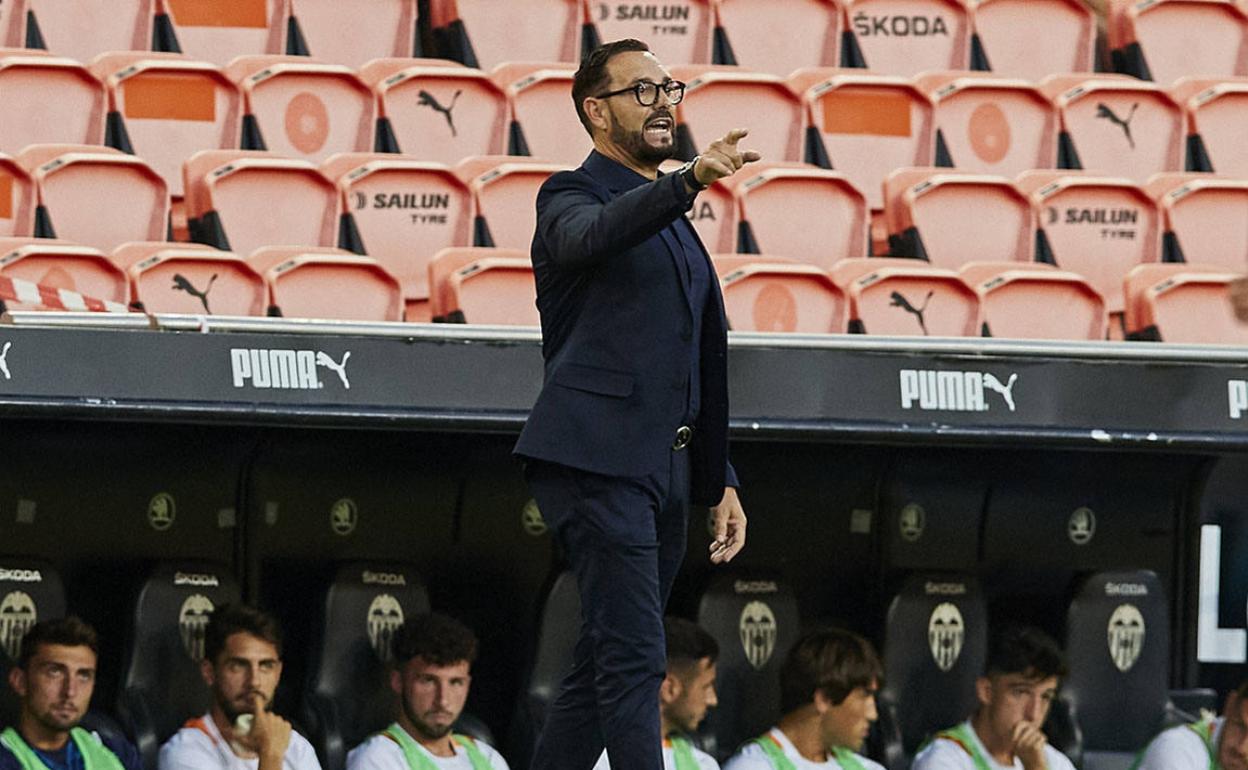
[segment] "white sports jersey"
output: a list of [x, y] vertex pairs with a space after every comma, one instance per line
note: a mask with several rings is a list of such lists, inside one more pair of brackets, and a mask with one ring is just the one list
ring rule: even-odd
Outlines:
[[[699, 749], [695, 746], [691, 746], [692, 753], [700, 770], [721, 770], [718, 762], [712, 757]], [[664, 770], [676, 770], [674, 751], [669, 742], [664, 740], [663, 753]], [[610, 766], [605, 750], [592, 770], [610, 770]]]
[[[376, 734], [348, 753], [347, 770], [410, 770], [401, 747], [392, 739], [382, 734]], [[427, 754], [440, 770], [473, 770], [466, 749], [455, 744], [455, 757], [437, 757], [418, 745], [419, 749]], [[479, 740], [474, 743], [495, 770], [509, 770], [508, 764], [494, 748]]]
[[[949, 739], [939, 738], [932, 742], [916, 756], [911, 766], [911, 770], [977, 770], [974, 760], [962, 746]], [[1022, 770], [1023, 766], [1022, 761], [1016, 757], [1012, 765], [1000, 765], [986, 750], [968, 720], [963, 725], [967, 730], [974, 744], [971, 748], [976, 751], [996, 770]], [[1051, 746], [1046, 746], [1044, 751], [1048, 770], [1074, 770], [1074, 766], [1067, 757]]]
[[[823, 762], [814, 762], [804, 758], [784, 733], [778, 728], [772, 728], [768, 733], [779, 745], [785, 757], [789, 759], [797, 770], [842, 770], [841, 766], [831, 755]], [[774, 770], [771, 762], [761, 747], [752, 741], [747, 743], [725, 763], [724, 770]], [[855, 755], [860, 763], [868, 770], [884, 770], [883, 766], [862, 756]]]
[[[1187, 726], [1178, 726], [1164, 731], [1151, 742], [1142, 756], [1138, 770], [1208, 770], [1210, 763], [1210, 754], [1201, 736]], [[1215, 719], [1212, 737], [1214, 746], [1219, 745], [1224, 722], [1223, 718]]]
[[[158, 761], [158, 770], [256, 770], [259, 766], [259, 757], [246, 759], [236, 755], [223, 738], [210, 713], [189, 721], [170, 738], [160, 749]], [[322, 770], [311, 744], [301, 735], [292, 731], [290, 742], [283, 760], [283, 770]]]

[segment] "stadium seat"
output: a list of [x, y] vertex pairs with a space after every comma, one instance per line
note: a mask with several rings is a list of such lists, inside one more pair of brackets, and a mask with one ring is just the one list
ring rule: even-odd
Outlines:
[[560, 63], [546, 63], [530, 64], [502, 64], [490, 75], [507, 96], [509, 101], [510, 119], [507, 150], [510, 155], [529, 155], [574, 166], [581, 164], [592, 148], [592, 141], [568, 106], [576, 65]]
[[1081, 275], [1042, 264], [972, 262], [963, 266], [959, 276], [978, 294], [982, 313], [984, 336], [1024, 339], [1104, 340], [1107, 333], [1106, 303], [1099, 292]]
[[365, 152], [371, 149], [375, 116], [375, 106], [372, 93], [349, 68], [342, 65], [320, 63], [298, 56], [246, 56], [235, 59], [225, 70], [243, 92], [244, 114], [243, 149], [269, 150], [286, 156], [320, 162], [332, 154], [342, 152]]
[[16, 5], [25, 10], [26, 40], [31, 41], [31, 33], [35, 30], [44, 43], [42, 47], [57, 55], [85, 62], [104, 52], [133, 50], [142, 51], [152, 49], [155, 12], [155, 0], [79, 0], [69, 3], [58, 0], [20, 0]]
[[781, 258], [758, 255], [715, 255], [713, 261], [720, 280], [729, 326], [736, 331], [822, 333], [844, 333], [847, 327], [844, 295], [828, 274], [814, 265]]
[[17, 2], [0, 4], [0, 47], [9, 48], [22, 48], [26, 46], [26, 15]]
[[[978, 706], [975, 685], [976, 679], [983, 674], [987, 658], [988, 616], [986, 604], [977, 581], [969, 575], [954, 573], [916, 573], [906, 578], [890, 603], [886, 614], [882, 655], [886, 675], [884, 685], [877, 698], [881, 731], [884, 735], [886, 766], [905, 767], [924, 741], [936, 731], [961, 722]], [[913, 697], [920, 692], [927, 697]]]
[[1142, 182], [1154, 173], [1181, 170], [1183, 162], [1184, 137], [1182, 109], [1158, 86], [1125, 76], [1094, 75], [1090, 76], [1053, 76], [1041, 82], [1041, 90], [1054, 101], [1059, 113], [1061, 132], [1059, 139], [1058, 169], [1085, 169], [1112, 176], [1124, 176]]
[[338, 229], [341, 212], [341, 200], [335, 185], [309, 162], [257, 151], [204, 151], [195, 154], [184, 164], [184, 185], [188, 215], [195, 241], [240, 254], [249, 254], [262, 247], [273, 245], [335, 246], [338, 242]]
[[830, 272], [847, 297], [850, 333], [916, 336], [978, 336], [980, 332], [980, 316], [977, 296], [952, 270], [935, 267], [919, 259], [863, 258], [842, 260]]
[[504, 12], [494, 0], [456, 0], [459, 18], [471, 44], [476, 66], [488, 70], [506, 61], [557, 62], [574, 63], [580, 59], [581, 0], [508, 0]]
[[345, 209], [339, 247], [375, 258], [400, 280], [406, 300], [406, 320], [427, 322], [429, 293], [427, 265], [435, 253], [442, 248], [471, 245], [475, 210], [473, 197], [466, 185], [449, 169], [442, 165], [389, 154], [344, 154], [333, 157], [322, 166], [322, 171], [338, 185]]
[[227, 316], [264, 316], [268, 305], [267, 291], [263, 278], [239, 256], [200, 244], [157, 242], [126, 243], [111, 254], [112, 262], [126, 272], [134, 305], [149, 313], [173, 313]]
[[194, 58], [206, 60], [224, 66], [236, 57], [245, 55], [280, 54], [286, 51], [286, 26], [282, 23], [284, 6], [287, 0], [218, 0], [209, 4], [199, 0], [157, 0], [165, 9], [173, 26], [176, 39], [176, 50]]
[[291, 318], [395, 322], [403, 320], [404, 302], [400, 282], [375, 259], [334, 248], [273, 246], [256, 250], [247, 259], [248, 264], [263, 277], [268, 288], [269, 314]]
[[739, 143], [742, 148], [759, 151], [764, 159], [771, 161], [802, 161], [802, 122], [800, 104], [781, 78], [768, 74], [743, 72], [733, 67], [709, 67], [677, 66], [669, 68], [673, 77], [687, 83], [684, 100], [676, 107], [677, 156], [688, 160], [733, 129], [742, 127], [748, 115], [766, 115], [766, 121], [753, 121], [749, 135]]
[[536, 303], [536, 291], [531, 261], [527, 250], [487, 248], [452, 248], [439, 251], [429, 263], [429, 282], [431, 289], [431, 314], [435, 320], [478, 324], [538, 326], [539, 318]]
[[475, 246], [491, 246], [528, 250], [532, 242], [536, 225], [536, 212], [535, 203], [538, 191], [549, 176], [567, 167], [561, 164], [506, 156], [480, 156], [466, 159], [455, 168], [455, 172], [471, 191], [476, 211], [476, 216], [471, 244]]
[[933, 110], [930, 100], [907, 79], [867, 74], [855, 70], [808, 69], [798, 71], [789, 80], [790, 86], [802, 99], [805, 110], [805, 162], [839, 171], [859, 188], [873, 211], [884, 210], [883, 181], [890, 172], [900, 167], [932, 165], [934, 133]]
[[721, 183], [732, 192], [740, 220], [736, 249], [739, 253], [764, 253], [787, 256], [827, 270], [840, 259], [866, 256], [868, 252], [869, 222], [870, 216], [866, 201], [861, 192], [842, 174], [801, 164], [764, 164], [749, 165]]
[[347, 751], [393, 722], [397, 699], [389, 684], [387, 669], [393, 658], [391, 645], [395, 632], [409, 619], [428, 613], [432, 608], [422, 579], [409, 564], [354, 562], [338, 565], [325, 593], [318, 625], [311, 643], [311, 670], [302, 711], [312, 742], [326, 768], [344, 769]]
[[1248, 345], [1248, 327], [1236, 320], [1227, 297], [1230, 281], [1242, 276], [1242, 272], [1230, 272], [1220, 267], [1192, 264], [1139, 265], [1126, 277], [1126, 329], [1130, 338], [1134, 339], [1193, 344], [1217, 344]]
[[31, 174], [38, 196], [35, 236], [58, 237], [107, 251], [127, 241], [163, 239], [167, 233], [170, 206], [167, 186], [162, 178], [141, 159], [107, 147], [49, 144], [28, 146], [16, 159]]
[[1248, 12], [1235, 0], [1157, 0], [1149, 3], [1112, 3], [1109, 7], [1112, 14], [1108, 24], [1115, 63], [1121, 72], [1166, 86], [1183, 76], [1228, 77], [1248, 74]]
[[0, 236], [26, 236], [34, 234], [36, 198], [33, 184], [27, 171], [10, 156], [0, 153]]
[[[0, 674], [7, 683], [9, 673], [20, 656], [23, 638], [30, 627], [39, 621], [63, 617], [66, 613], [66, 595], [60, 574], [48, 562], [22, 557], [0, 557], [0, 600]], [[7, 724], [17, 724], [22, 710], [20, 699], [10, 687], [5, 687], [0, 694], [0, 718]]]
[[1097, 31], [1096, 15], [1082, 0], [978, 0], [973, 5], [975, 36], [973, 42], [985, 68], [1002, 77], [1022, 78], [1035, 82], [1054, 72], [1091, 72], [1094, 66]]
[[[340, 0], [291, 0], [284, 9], [282, 26], [289, 32], [296, 28], [307, 51], [297, 51], [324, 61], [356, 68], [375, 58], [413, 56], [416, 38], [417, 0], [373, 0], [345, 3]], [[291, 46], [288, 41], [287, 52], [291, 54]]]
[[5, 108], [0, 115], [0, 150], [16, 154], [29, 144], [45, 142], [100, 144], [105, 139], [106, 97], [104, 87], [85, 66], [73, 60], [30, 51], [0, 50], [0, 92], [4, 92]]
[[1108, 311], [1119, 321], [1123, 309], [1122, 282], [1127, 272], [1139, 264], [1159, 261], [1161, 251], [1161, 227], [1157, 208], [1150, 196], [1130, 179], [1069, 171], [1036, 171], [1020, 175], [1015, 185], [1029, 197], [1039, 221], [1037, 260], [1083, 275], [1103, 297]]
[[737, 64], [750, 70], [785, 77], [802, 67], [834, 67], [840, 65], [843, 16], [837, 0], [792, 0], [779, 7], [771, 0], [719, 0], [716, 10]]
[[381, 59], [369, 63], [360, 72], [361, 78], [375, 91], [378, 101], [377, 140], [373, 149], [383, 152], [402, 152], [422, 159], [451, 164], [471, 155], [500, 154], [505, 151], [507, 130], [507, 99], [502, 90], [483, 72], [445, 62], [438, 63], [419, 59]]
[[215, 65], [187, 60], [179, 54], [149, 53], [106, 54], [92, 62], [92, 71], [107, 86], [109, 99], [107, 145], [143, 158], [162, 176], [174, 197], [183, 195], [182, 162], [196, 151], [207, 149], [236, 149], [240, 144], [241, 120], [240, 94], [237, 87]]
[[204, 657], [204, 632], [210, 616], [215, 609], [241, 600], [241, 593], [234, 577], [224, 565], [204, 562], [165, 562], [155, 566], [139, 591], [131, 612], [121, 670], [117, 712], [128, 734], [132, 736], [146, 767], [155, 767], [160, 745], [179, 729], [186, 720], [203, 715], [209, 708], [211, 696], [202, 679], [200, 664]]
[[988, 73], [959, 72], [930, 74], [916, 79], [918, 87], [930, 96], [935, 106], [936, 144], [936, 165], [954, 167], [964, 171], [1011, 176], [1033, 168], [1054, 168], [1057, 158], [1057, 117], [1052, 104], [1035, 86], [1026, 81], [1008, 79]]
[[1240, 178], [1248, 178], [1248, 151], [1240, 140], [1239, 130], [1248, 116], [1248, 78], [1217, 80], [1194, 78], [1182, 78], [1176, 83], [1170, 94], [1184, 110], [1186, 120], [1187, 148], [1185, 170], [1191, 172], [1213, 172]]
[[1035, 254], [1035, 215], [1028, 199], [1006, 178], [947, 169], [913, 168], [896, 170], [885, 183], [886, 211], [893, 256], [926, 259], [936, 266], [956, 269], [969, 260], [1032, 262]]
[[1185, 262], [1218, 267], [1233, 273], [1248, 273], [1248, 186], [1248, 180], [1232, 179], [1204, 174], [1162, 174], [1152, 178], [1145, 189], [1156, 201], [1161, 213], [1164, 248], [1161, 261], [1172, 262]]
[[964, 0], [842, 0], [849, 23], [847, 30], [852, 41], [849, 60], [844, 53], [841, 60], [847, 64], [855, 58], [861, 58], [852, 66], [864, 66], [878, 73], [910, 77], [924, 71], [969, 69], [970, 63], [971, 21], [970, 12]]
[[71, 291], [96, 299], [124, 304], [131, 299], [126, 275], [97, 249], [71, 242], [42, 238], [0, 238], [0, 276], [20, 279], [46, 287]]
[[593, 12], [593, 17], [585, 20], [594, 24], [601, 42], [630, 38], [646, 41], [658, 60], [668, 67], [690, 64], [710, 64], [713, 59], [713, 0], [673, 0], [667, 3], [650, 5], [630, 4], [584, 3], [584, 7]]
[[539, 614], [532, 664], [526, 674], [521, 696], [518, 700], [508, 741], [510, 751], [508, 755], [518, 767], [526, 767], [534, 749], [536, 738], [545, 722], [546, 715], [557, 695], [564, 676], [570, 671], [581, 626], [581, 604], [575, 576], [571, 571], [563, 571], [555, 577], [545, 595]]

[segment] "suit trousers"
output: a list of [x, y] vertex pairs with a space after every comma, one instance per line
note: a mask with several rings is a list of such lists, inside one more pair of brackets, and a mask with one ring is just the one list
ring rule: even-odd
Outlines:
[[572, 668], [564, 678], [538, 739], [531, 770], [591, 770], [605, 747], [611, 767], [626, 770], [663, 770], [658, 693], [667, 668], [662, 615], [686, 549], [689, 500], [689, 453], [673, 449], [667, 470], [638, 479], [604, 476], [549, 462], [530, 460], [526, 468], [527, 482], [544, 518], [557, 539], [577, 579], [581, 602], [581, 626]]

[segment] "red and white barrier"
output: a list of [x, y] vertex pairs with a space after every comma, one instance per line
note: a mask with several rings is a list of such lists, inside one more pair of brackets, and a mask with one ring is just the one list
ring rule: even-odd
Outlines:
[[125, 304], [92, 298], [72, 291], [49, 287], [19, 279], [0, 276], [0, 301], [18, 303], [29, 306], [40, 306], [49, 310], [80, 312], [92, 312], [125, 313], [130, 312]]

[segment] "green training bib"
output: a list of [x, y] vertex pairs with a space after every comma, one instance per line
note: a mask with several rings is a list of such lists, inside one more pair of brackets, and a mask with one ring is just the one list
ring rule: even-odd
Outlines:
[[[70, 730], [70, 736], [79, 752], [83, 756], [85, 770], [124, 770], [122, 762], [93, 735], [80, 727], [75, 727]], [[9, 749], [17, 759], [24, 770], [49, 770], [45, 764], [14, 728], [10, 727], [0, 733], [0, 743]]]
[[[400, 746], [410, 770], [439, 770], [434, 762], [398, 722], [392, 724], [383, 732]], [[466, 736], [455, 734], [451, 739], [466, 750], [473, 770], [494, 770], [489, 761], [476, 745], [474, 741]]]

